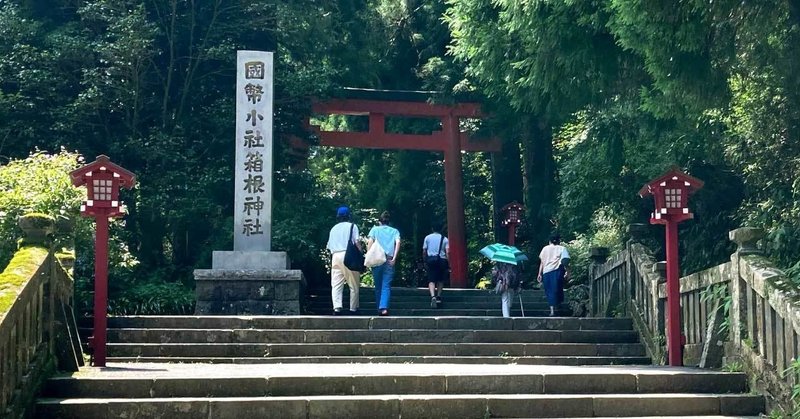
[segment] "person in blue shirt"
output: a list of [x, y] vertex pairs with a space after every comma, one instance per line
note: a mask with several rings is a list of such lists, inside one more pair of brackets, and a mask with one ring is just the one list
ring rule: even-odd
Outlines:
[[388, 211], [384, 211], [381, 215], [379, 219], [380, 224], [372, 228], [368, 234], [368, 249], [376, 241], [380, 244], [386, 255], [386, 262], [381, 265], [372, 268], [377, 306], [380, 316], [388, 316], [389, 302], [391, 291], [391, 285], [400, 248], [400, 235], [399, 231], [389, 225], [390, 219], [390, 215]]
[[448, 260], [449, 256], [449, 243], [447, 237], [443, 236], [442, 231], [442, 223], [438, 221], [432, 222], [432, 233], [428, 235], [424, 238], [422, 250], [422, 255], [426, 265], [431, 299], [431, 308], [438, 308], [442, 301], [441, 295], [444, 283], [447, 279], [449, 268]]

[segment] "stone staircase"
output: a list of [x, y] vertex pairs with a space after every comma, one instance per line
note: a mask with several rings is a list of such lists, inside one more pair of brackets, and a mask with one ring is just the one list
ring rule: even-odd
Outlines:
[[[652, 366], [629, 319], [456, 316], [405, 316], [142, 316], [110, 318], [108, 368], [87, 368], [75, 374], [51, 378], [36, 406], [36, 418], [362, 418], [631, 417], [672, 416], [735, 417], [756, 416], [764, 411], [764, 397], [748, 394], [745, 374]], [[445, 304], [473, 303], [471, 293], [445, 293]], [[424, 310], [429, 301], [409, 294], [408, 307], [392, 310]], [[444, 308], [440, 310], [493, 310], [489, 308]], [[392, 306], [403, 301], [402, 291], [397, 293]], [[540, 296], [530, 292], [531, 305]]]
[[[393, 316], [491, 316], [498, 317], [502, 316], [501, 309], [500, 296], [487, 290], [467, 289], [444, 289], [443, 294], [443, 302], [437, 309], [430, 306], [430, 296], [427, 288], [392, 288], [389, 312]], [[525, 290], [519, 294], [522, 298], [524, 313], [526, 317], [543, 317], [550, 313], [543, 291], [539, 289]], [[308, 292], [305, 308], [305, 313], [311, 314], [328, 315], [333, 311], [330, 289], [316, 289]], [[360, 314], [367, 315], [377, 315], [377, 310], [374, 289], [362, 287], [359, 294]], [[514, 297], [511, 316], [522, 316], [519, 297]], [[572, 312], [566, 304], [557, 308], [558, 316], [569, 316]], [[349, 309], [349, 291], [345, 288], [343, 302], [345, 312]]]

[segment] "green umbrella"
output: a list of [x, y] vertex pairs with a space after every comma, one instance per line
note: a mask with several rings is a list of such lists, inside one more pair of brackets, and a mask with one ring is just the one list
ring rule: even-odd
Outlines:
[[521, 261], [528, 260], [527, 256], [521, 251], [515, 247], [499, 243], [496, 243], [485, 247], [480, 250], [480, 253], [495, 262], [502, 262], [516, 265]]

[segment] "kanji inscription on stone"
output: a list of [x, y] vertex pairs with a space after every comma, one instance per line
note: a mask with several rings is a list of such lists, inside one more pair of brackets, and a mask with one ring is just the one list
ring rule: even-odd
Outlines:
[[271, 207], [273, 170], [272, 166], [273, 136], [273, 54], [268, 52], [252, 51], [237, 51], [236, 119], [235, 207], [234, 216], [234, 251], [271, 251]]
[[[249, 62], [246, 62], [244, 66], [245, 68], [245, 78], [249, 80], [250, 79], [264, 79], [265, 75], [265, 66], [264, 62], [260, 61], [253, 61]], [[240, 52], [246, 52], [245, 50]]]

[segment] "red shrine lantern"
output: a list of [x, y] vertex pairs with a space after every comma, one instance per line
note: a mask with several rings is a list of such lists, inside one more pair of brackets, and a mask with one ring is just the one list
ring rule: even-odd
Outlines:
[[508, 228], [508, 244], [512, 246], [515, 244], [515, 235], [517, 226], [522, 223], [524, 211], [524, 207], [515, 201], [509, 204], [508, 204], [501, 209], [501, 213], [503, 214], [503, 218], [500, 223]]
[[702, 181], [682, 172], [675, 167], [665, 174], [643, 186], [639, 193], [641, 197], [652, 195], [655, 202], [655, 210], [651, 215], [651, 222], [655, 224], [665, 224], [667, 219], [674, 221], [680, 219], [680, 221], [693, 218], [693, 214], [689, 213], [688, 202], [688, 196], [692, 194], [703, 187], [704, 183]]
[[89, 339], [90, 346], [93, 350], [93, 361], [95, 366], [106, 366], [106, 347], [108, 280], [108, 221], [110, 217], [118, 217], [124, 214], [123, 207], [119, 199], [120, 187], [131, 188], [135, 185], [135, 175], [127, 170], [111, 162], [107, 156], [101, 154], [95, 161], [70, 173], [71, 180], [74, 186], [86, 186], [88, 198], [81, 206], [81, 214], [88, 217], [93, 216], [96, 222], [95, 253], [95, 268], [94, 323], [93, 334]]
[[680, 295], [677, 223], [694, 218], [688, 207], [688, 196], [703, 187], [704, 182], [691, 176], [674, 167], [663, 175], [646, 184], [640, 189], [639, 194], [642, 198], [652, 194], [656, 205], [654, 211], [651, 215], [651, 224], [662, 224], [666, 225], [667, 303], [667, 323], [666, 328], [668, 360], [670, 366], [682, 366], [682, 343], [680, 315]]

